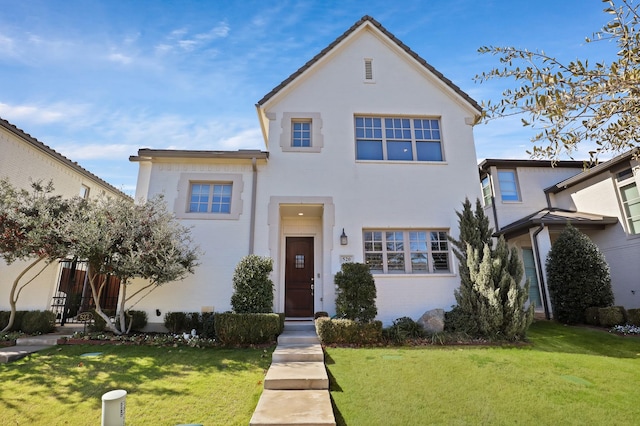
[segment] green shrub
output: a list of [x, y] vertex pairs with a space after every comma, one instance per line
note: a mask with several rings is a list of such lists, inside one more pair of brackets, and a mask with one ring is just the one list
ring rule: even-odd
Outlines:
[[337, 287], [336, 292], [336, 311], [338, 317], [361, 322], [369, 322], [374, 320], [377, 314], [377, 309], [375, 300], [377, 296], [375, 282], [368, 266], [360, 263], [343, 263], [341, 269], [341, 271], [337, 272], [334, 280]]
[[143, 329], [147, 324], [148, 320], [147, 315], [145, 311], [129, 310], [125, 315], [126, 327], [125, 332], [129, 327], [129, 322], [131, 322], [131, 331], [139, 331]]
[[613, 306], [609, 307], [599, 308], [599, 313], [600, 325], [604, 327], [612, 327], [616, 325], [620, 325], [625, 324], [626, 313], [623, 307], [617, 306]]
[[216, 338], [215, 329], [215, 314], [212, 312], [206, 312], [201, 314], [201, 327], [197, 329], [198, 335], [204, 338], [214, 339]]
[[473, 325], [474, 323], [472, 315], [466, 312], [458, 305], [456, 305], [449, 311], [445, 312], [445, 320], [444, 331], [465, 333], [471, 335], [475, 335], [477, 332], [477, 326]]
[[585, 323], [590, 325], [599, 326], [600, 326], [599, 307], [590, 307], [585, 310]]
[[230, 345], [246, 345], [251, 344], [274, 343], [281, 329], [281, 324], [280, 315], [276, 314], [234, 313], [215, 313], [215, 332], [217, 337], [223, 344]]
[[331, 319], [327, 317], [322, 317], [315, 320], [316, 330], [318, 335], [322, 342], [326, 344], [347, 344], [370, 345], [382, 342], [382, 322], [378, 321], [374, 321], [367, 323], [363, 323], [347, 319]]
[[54, 313], [50, 311], [27, 311], [22, 318], [21, 327], [21, 331], [27, 334], [44, 334], [49, 333], [55, 330], [55, 323], [56, 317]]
[[611, 306], [614, 300], [611, 285], [609, 268], [604, 257], [597, 246], [585, 235], [569, 224], [552, 246], [546, 261], [549, 291], [555, 319], [563, 323], [570, 324], [581, 323], [584, 319], [585, 310], [589, 307], [604, 307]]
[[314, 314], [314, 319], [317, 319], [323, 317], [329, 317], [329, 314], [327, 312], [323, 311], [319, 311]]
[[280, 321], [280, 328], [278, 334], [282, 334], [282, 333], [284, 330], [285, 323], [286, 317], [285, 313], [278, 313], [278, 314]]
[[390, 327], [383, 329], [383, 336], [388, 340], [397, 344], [401, 344], [405, 342], [409, 339], [413, 339], [423, 337], [425, 333], [424, 327], [409, 317], [402, 317], [393, 321], [392, 325]]
[[186, 331], [188, 327], [187, 314], [184, 312], [166, 312], [164, 319], [164, 325], [168, 330], [170, 332], [175, 334], [180, 333]]
[[634, 308], [632, 309], [628, 309], [627, 311], [628, 319], [628, 323], [632, 325], [639, 326], [640, 326], [640, 309]]
[[[17, 331], [21, 330], [21, 326], [23, 317], [29, 311], [20, 311], [19, 309], [16, 313], [13, 325], [9, 331]], [[5, 328], [8, 323], [10, 316], [10, 311], [0, 311], [0, 330]]]
[[231, 299], [231, 304], [234, 312], [239, 313], [271, 313], [273, 309], [273, 295], [274, 287], [273, 283], [269, 277], [270, 272], [273, 270], [273, 260], [268, 257], [263, 257], [255, 255], [249, 255], [242, 258], [235, 269], [233, 279], [233, 285], [234, 293]]

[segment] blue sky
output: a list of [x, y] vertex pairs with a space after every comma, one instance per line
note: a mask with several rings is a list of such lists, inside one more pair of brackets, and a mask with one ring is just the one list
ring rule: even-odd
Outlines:
[[[476, 53], [482, 45], [513, 46], [540, 50], [562, 59], [587, 58], [591, 61], [612, 58], [616, 46], [609, 43], [586, 44], [583, 40], [608, 22], [600, 0], [482, 0], [263, 1], [39, 0], [0, 0], [0, 116], [129, 194], [134, 194], [138, 165], [127, 160], [142, 147], [164, 149], [232, 150], [264, 147], [254, 105], [262, 97], [366, 14], [370, 15], [477, 101], [498, 100], [507, 83], [477, 84], [472, 77], [499, 64], [496, 57]], [[521, 126], [518, 118], [478, 125], [474, 130], [478, 158], [526, 158], [533, 130]]]

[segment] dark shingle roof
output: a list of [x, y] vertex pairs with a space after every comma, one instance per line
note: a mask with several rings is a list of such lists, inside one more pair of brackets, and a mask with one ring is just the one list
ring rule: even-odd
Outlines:
[[78, 163], [73, 161], [62, 155], [16, 126], [4, 119], [0, 118], [0, 127], [15, 135], [39, 151], [70, 168], [89, 179], [99, 184], [109, 188], [113, 191], [120, 194], [125, 197], [131, 198], [130, 197], [104, 180], [80, 166]]
[[569, 223], [576, 227], [583, 227], [600, 228], [619, 222], [616, 217], [607, 216], [555, 208], [545, 208], [501, 228], [496, 234], [504, 234], [506, 239], [527, 233], [531, 227], [543, 224], [547, 226], [551, 226], [555, 225], [564, 226]]
[[371, 16], [365, 15], [345, 32], [305, 64], [267, 94], [256, 103], [259, 106], [263, 105], [281, 90], [311, 67], [364, 23], [369, 22], [378, 29], [414, 59], [438, 78], [453, 90], [479, 112], [483, 111], [480, 105], [451, 81], [433, 67], [390, 32]]

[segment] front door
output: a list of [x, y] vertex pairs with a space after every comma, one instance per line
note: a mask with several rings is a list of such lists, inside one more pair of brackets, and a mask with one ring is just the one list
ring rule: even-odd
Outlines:
[[313, 249], [314, 241], [313, 237], [286, 237], [286, 244], [285, 277], [285, 315], [288, 317], [312, 317], [314, 313], [314, 258]]

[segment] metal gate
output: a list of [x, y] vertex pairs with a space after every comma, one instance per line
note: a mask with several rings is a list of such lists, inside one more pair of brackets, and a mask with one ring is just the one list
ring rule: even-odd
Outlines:
[[[62, 260], [57, 288], [52, 300], [51, 310], [56, 314], [56, 322], [62, 324], [79, 322], [75, 319], [79, 313], [93, 310], [95, 306], [88, 279], [88, 264], [82, 261], [72, 260]], [[116, 277], [108, 275], [99, 275], [96, 285], [100, 286], [107, 280], [101, 296], [101, 308], [108, 314], [114, 314], [117, 308], [120, 285], [120, 280]]]

